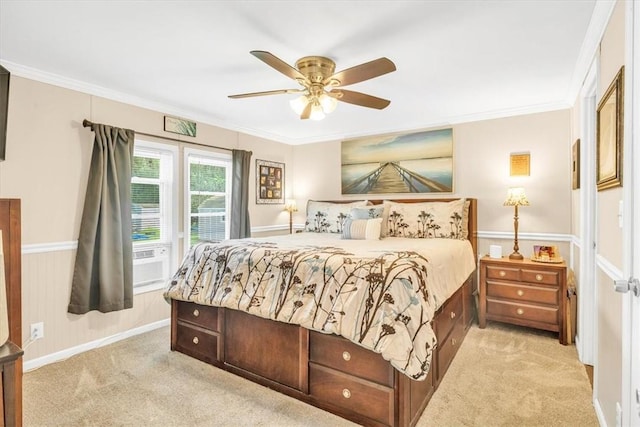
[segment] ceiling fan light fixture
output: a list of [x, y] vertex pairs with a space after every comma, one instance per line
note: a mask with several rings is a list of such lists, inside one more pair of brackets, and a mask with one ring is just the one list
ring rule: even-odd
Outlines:
[[330, 114], [331, 113], [336, 109], [337, 105], [337, 99], [328, 95], [324, 93], [319, 97], [319, 101], [321, 105], [323, 110], [326, 114]]
[[306, 95], [302, 95], [290, 101], [290, 105], [293, 111], [299, 116], [301, 115], [309, 101], [309, 100]]
[[312, 120], [321, 120], [325, 118], [325, 113], [323, 110], [322, 105], [319, 104], [321, 103], [315, 102], [313, 106], [312, 105], [311, 113], [309, 118]]

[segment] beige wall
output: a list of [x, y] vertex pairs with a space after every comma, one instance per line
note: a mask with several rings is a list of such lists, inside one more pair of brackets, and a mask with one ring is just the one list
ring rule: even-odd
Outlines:
[[[30, 249], [45, 244], [63, 246], [48, 252], [23, 253], [23, 342], [27, 341], [30, 323], [44, 322], [45, 337], [32, 343], [24, 352], [27, 361], [169, 318], [169, 307], [159, 291], [135, 295], [133, 309], [107, 314], [93, 312], [80, 316], [66, 313], [76, 250], [69, 248], [69, 243], [77, 240], [94, 134], [82, 125], [83, 119], [175, 138], [181, 136], [163, 132], [163, 113], [157, 112], [12, 75], [10, 98], [6, 161], [0, 163], [0, 198], [20, 198], [22, 202], [22, 243]], [[237, 148], [253, 151], [252, 164], [256, 158], [286, 163], [285, 170], [292, 163], [293, 151], [291, 146], [198, 123], [196, 142], [227, 148]], [[282, 205], [268, 206], [255, 204], [255, 197], [250, 197], [250, 213], [253, 227], [281, 225], [282, 231], [268, 231], [264, 234], [288, 232], [288, 216], [282, 210]], [[202, 148], [186, 143], [170, 143], [179, 148], [181, 170], [183, 149], [187, 147]], [[255, 170], [252, 166], [251, 174], [250, 194], [255, 195]], [[292, 175], [286, 174], [285, 188], [291, 187]], [[179, 203], [182, 203], [183, 184], [179, 181]], [[183, 228], [180, 217], [179, 230]]]
[[[519, 208], [519, 233], [539, 233], [568, 235], [571, 231], [571, 214], [570, 151], [566, 149], [571, 134], [570, 109], [453, 125], [454, 145], [454, 193], [443, 196], [474, 197], [478, 199], [478, 229], [484, 232], [513, 232], [513, 222], [514, 208], [502, 206], [509, 186], [524, 186], [531, 206]], [[294, 146], [294, 181], [293, 195], [303, 207], [308, 198], [323, 199], [343, 199], [366, 198], [366, 195], [342, 197], [340, 179], [340, 141]], [[531, 152], [531, 175], [527, 177], [509, 177], [510, 152]], [[533, 241], [520, 242], [521, 253], [526, 256], [532, 253]], [[513, 246], [512, 235], [502, 242], [504, 254], [511, 253]], [[426, 195], [389, 194], [383, 196], [405, 198], [422, 197]], [[569, 258], [568, 245], [560, 244], [562, 256]], [[304, 224], [304, 213], [302, 209], [295, 217], [296, 222]], [[488, 243], [481, 240], [480, 249], [488, 247]], [[377, 194], [372, 198], [382, 198]]]

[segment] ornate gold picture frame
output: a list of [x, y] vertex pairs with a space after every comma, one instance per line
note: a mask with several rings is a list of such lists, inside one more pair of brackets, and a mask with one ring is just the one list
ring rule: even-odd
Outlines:
[[597, 139], [596, 178], [597, 190], [601, 191], [610, 188], [622, 186], [622, 165], [623, 155], [622, 148], [624, 113], [623, 107], [624, 93], [624, 65], [617, 74], [598, 105], [597, 112], [597, 124], [596, 135]]

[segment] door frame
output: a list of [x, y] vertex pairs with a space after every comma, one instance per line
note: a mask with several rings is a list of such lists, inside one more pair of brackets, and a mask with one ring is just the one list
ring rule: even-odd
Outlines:
[[[639, 152], [640, 144], [640, 108], [633, 108], [640, 96], [640, 76], [634, 70], [640, 67], [640, 7], [633, 2], [626, 2], [625, 19], [625, 71], [624, 108], [626, 113], [624, 118], [623, 169], [624, 184], [623, 190], [623, 271], [626, 277], [640, 278], [640, 222], [637, 218], [640, 213], [640, 169], [632, 167], [640, 160]], [[635, 297], [632, 292], [627, 292], [623, 297], [621, 318], [622, 330], [622, 388], [621, 393], [622, 425], [640, 425], [640, 406], [637, 395], [640, 385], [640, 366], [631, 362], [640, 358], [640, 297]]]
[[581, 184], [580, 201], [580, 233], [581, 237], [580, 258], [580, 286], [578, 298], [578, 311], [576, 345], [580, 361], [585, 364], [595, 366], [596, 335], [595, 331], [596, 323], [593, 315], [596, 311], [595, 301], [596, 257], [595, 245], [596, 233], [596, 202], [595, 161], [596, 135], [597, 88], [599, 60], [596, 55], [588, 72], [580, 95], [581, 103], [581, 115], [580, 180]]

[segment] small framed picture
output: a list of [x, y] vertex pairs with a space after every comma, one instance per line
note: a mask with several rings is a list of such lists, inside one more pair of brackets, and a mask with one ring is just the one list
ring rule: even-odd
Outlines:
[[282, 163], [256, 159], [256, 204], [284, 204], [284, 172], [285, 164]]
[[559, 263], [563, 262], [563, 260], [559, 253], [557, 246], [549, 245], [534, 245], [533, 249], [532, 261], [540, 262], [553, 263]]
[[580, 189], [580, 139], [577, 139], [575, 143], [573, 144], [572, 149], [572, 189]]

